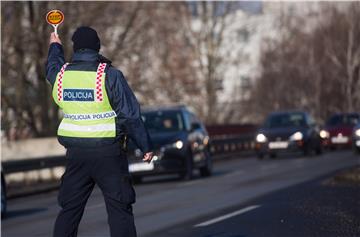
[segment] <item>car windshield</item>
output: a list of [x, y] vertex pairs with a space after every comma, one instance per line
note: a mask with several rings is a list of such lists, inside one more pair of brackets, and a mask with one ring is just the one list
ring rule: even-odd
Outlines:
[[156, 111], [154, 112], [149, 112], [143, 113], [142, 119], [143, 119], [145, 126], [148, 130], [151, 133], [172, 132], [180, 131], [183, 130], [183, 124], [182, 117], [180, 112], [168, 111]]
[[342, 114], [340, 115], [335, 115], [330, 118], [327, 122], [327, 125], [330, 126], [346, 125], [350, 125], [353, 126], [359, 123], [360, 120], [359, 115], [355, 114]]
[[265, 127], [270, 128], [290, 127], [302, 127], [306, 125], [305, 118], [303, 114], [297, 113], [293, 113], [295, 114], [280, 114], [272, 115], [267, 119], [265, 123]]

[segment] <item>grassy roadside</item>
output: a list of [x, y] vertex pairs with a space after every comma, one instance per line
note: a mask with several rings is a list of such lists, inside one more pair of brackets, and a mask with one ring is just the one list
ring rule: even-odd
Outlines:
[[339, 186], [337, 185], [344, 186], [342, 185], [360, 186], [360, 166], [356, 166], [349, 169], [342, 171], [341, 171], [334, 176], [328, 179], [323, 182], [324, 185], [335, 186]]

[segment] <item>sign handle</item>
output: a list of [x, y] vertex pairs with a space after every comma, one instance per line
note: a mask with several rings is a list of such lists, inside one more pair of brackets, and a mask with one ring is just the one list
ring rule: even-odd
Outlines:
[[57, 37], [58, 35], [57, 29], [59, 24], [52, 24], [53, 28], [54, 26], [54, 31], [56, 35]]

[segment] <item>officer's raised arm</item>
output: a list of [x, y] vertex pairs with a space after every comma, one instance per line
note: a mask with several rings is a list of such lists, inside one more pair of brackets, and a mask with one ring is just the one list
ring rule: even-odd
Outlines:
[[52, 86], [53, 85], [56, 79], [57, 74], [65, 63], [63, 47], [60, 39], [55, 33], [51, 33], [49, 43], [50, 43], [47, 61], [46, 64], [46, 77]]

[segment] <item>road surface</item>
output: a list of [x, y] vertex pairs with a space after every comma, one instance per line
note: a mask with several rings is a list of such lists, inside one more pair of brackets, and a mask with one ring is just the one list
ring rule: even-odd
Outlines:
[[[338, 170], [360, 164], [359, 156], [356, 156], [349, 151], [336, 151], [319, 156], [303, 157], [296, 155], [282, 156], [274, 160], [258, 160], [254, 158], [238, 158], [234, 157], [214, 164], [214, 176], [207, 178], [200, 178], [197, 174], [195, 179], [190, 181], [182, 181], [170, 176], [148, 179], [143, 183], [135, 186], [137, 194], [137, 202], [134, 207], [134, 211], [138, 235], [142, 237], [151, 236], [208, 236], [224, 237], [247, 236], [276, 236], [263, 231], [262, 226], [271, 232], [272, 225], [264, 220], [264, 213], [277, 211], [274, 203], [280, 198], [266, 197], [280, 190], [286, 190], [307, 181], [313, 180]], [[54, 220], [59, 209], [56, 199], [57, 191], [43, 194], [8, 200], [8, 217], [2, 221], [2, 237], [14, 237], [51, 236]], [[88, 202], [79, 230], [79, 237], [96, 237], [109, 236], [105, 206], [100, 190], [95, 189]], [[301, 236], [301, 234], [296, 235], [281, 233], [285, 236]], [[282, 202], [286, 202], [287, 198], [281, 198]]]

